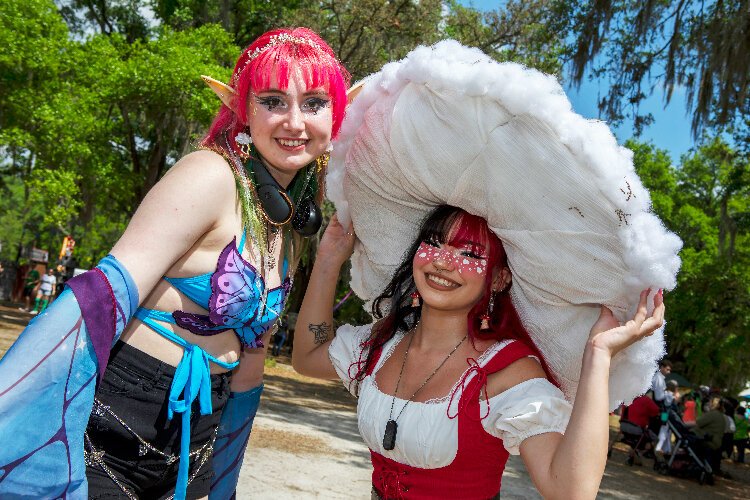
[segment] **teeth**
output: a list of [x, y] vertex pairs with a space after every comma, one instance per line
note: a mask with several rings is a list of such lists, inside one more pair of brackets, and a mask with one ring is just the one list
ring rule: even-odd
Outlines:
[[434, 275], [428, 275], [428, 279], [436, 283], [437, 284], [448, 287], [455, 287], [459, 286], [452, 282]]
[[303, 145], [308, 141], [304, 140], [290, 140], [278, 139], [279, 143], [282, 145], [290, 147], [295, 147]]

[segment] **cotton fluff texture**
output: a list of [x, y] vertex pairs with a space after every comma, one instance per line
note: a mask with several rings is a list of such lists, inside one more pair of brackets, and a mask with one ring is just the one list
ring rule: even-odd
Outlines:
[[[504, 244], [513, 275], [512, 300], [526, 328], [548, 362], [568, 400], [574, 401], [585, 343], [602, 304], [607, 305], [621, 322], [634, 314], [641, 289], [675, 288], [681, 239], [667, 231], [650, 209], [650, 197], [634, 171], [631, 152], [619, 146], [606, 124], [576, 115], [556, 78], [513, 63], [497, 63], [479, 51], [448, 39], [430, 47], [418, 47], [403, 60], [388, 64], [365, 80], [364, 88], [350, 106], [331, 159], [327, 181], [328, 193], [344, 223], [352, 221], [359, 240], [352, 258], [352, 290], [368, 302], [383, 291], [430, 209], [448, 203], [485, 218]], [[645, 392], [664, 350], [663, 329], [616, 355], [611, 365], [610, 404], [612, 408]]]

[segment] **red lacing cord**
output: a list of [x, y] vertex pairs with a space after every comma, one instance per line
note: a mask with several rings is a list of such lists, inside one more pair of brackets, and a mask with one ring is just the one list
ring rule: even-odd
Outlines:
[[[464, 372], [456, 389], [452, 392], [446, 412], [448, 418], [455, 419], [461, 411], [466, 411], [467, 403], [480, 398], [483, 391], [487, 407], [486, 413], [480, 416], [479, 421], [489, 416], [490, 408], [487, 387], [487, 373], [483, 367], [473, 358], [467, 358], [467, 362], [470, 367]], [[466, 384], [468, 379], [474, 373], [476, 373], [478, 382], [474, 385], [474, 389], [471, 392], [464, 394]], [[451, 416], [450, 411], [453, 401], [459, 390], [464, 397], [460, 397], [458, 408], [455, 415]], [[471, 414], [466, 415], [473, 419]]]
[[388, 470], [387, 469], [382, 471], [381, 479], [383, 491], [383, 497], [386, 499], [404, 499], [402, 494], [408, 490], [400, 484], [400, 477], [406, 474], [404, 471]]

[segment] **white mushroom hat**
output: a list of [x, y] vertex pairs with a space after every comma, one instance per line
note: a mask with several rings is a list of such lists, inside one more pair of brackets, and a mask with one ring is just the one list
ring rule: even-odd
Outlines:
[[[329, 165], [328, 194], [344, 223], [352, 221], [359, 240], [352, 258], [352, 290], [368, 303], [380, 294], [403, 259], [427, 213], [440, 204], [454, 205], [485, 219], [504, 244], [513, 278], [510, 295], [523, 323], [549, 365], [567, 398], [574, 401], [585, 343], [603, 303], [622, 321], [634, 314], [641, 289], [675, 288], [681, 242], [651, 211], [649, 194], [634, 171], [631, 151], [619, 146], [605, 123], [576, 115], [556, 78], [514, 63], [498, 63], [478, 50], [448, 39], [430, 47], [421, 46], [366, 79], [359, 94], [349, 107]], [[615, 355], [611, 366], [610, 407], [629, 401], [648, 390], [658, 359], [665, 354], [663, 329]]]

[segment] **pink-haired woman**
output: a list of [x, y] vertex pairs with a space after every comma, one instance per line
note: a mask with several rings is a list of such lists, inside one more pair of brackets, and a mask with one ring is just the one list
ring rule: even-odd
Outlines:
[[[160, 498], [186, 486], [188, 498], [207, 496], [212, 482], [228, 481], [232, 491], [262, 387], [265, 350], [272, 328], [281, 313], [299, 255], [301, 237], [315, 233], [319, 226], [317, 204], [322, 200], [323, 159], [340, 127], [346, 104], [347, 73], [322, 38], [306, 28], [275, 30], [262, 35], [240, 55], [227, 90], [217, 89], [223, 104], [200, 150], [183, 157], [148, 195], [112, 252], [130, 271], [144, 299], [134, 321], [122, 335], [100, 386], [88, 430], [89, 446], [105, 454], [86, 471], [92, 498], [126, 490], [139, 497]], [[184, 397], [195, 377], [210, 381], [210, 394], [200, 393], [200, 404]], [[269, 191], [289, 204], [262, 205], [259, 198]], [[224, 404], [226, 425], [217, 429]], [[217, 464], [208, 464], [212, 445]], [[180, 409], [185, 418], [169, 418]], [[190, 422], [191, 404], [196, 422]], [[191, 426], [192, 440], [185, 439]], [[171, 462], [179, 455], [179, 467]], [[133, 467], [146, 470], [133, 474]]]
[[[85, 494], [88, 481], [88, 498], [203, 498], [228, 498], [232, 495], [262, 388], [265, 347], [284, 305], [300, 255], [302, 238], [318, 233], [327, 154], [343, 120], [349, 76], [329, 46], [310, 29], [300, 28], [268, 31], [242, 52], [228, 85], [203, 77], [224, 102], [199, 150], [179, 160], [145, 198], [106, 260], [84, 278], [73, 281], [61, 304], [38, 317], [0, 367], [11, 385], [0, 387], [0, 412], [7, 415], [5, 432], [24, 432], [24, 398], [45, 384], [53, 415], [48, 413], [51, 431], [40, 430], [42, 446], [32, 438], [0, 454], [0, 494], [51, 497]], [[39, 362], [27, 369], [23, 355], [31, 350], [32, 339], [54, 338], [58, 331], [63, 333], [46, 355], [38, 343]], [[110, 334], [103, 343], [95, 331], [98, 323]], [[70, 390], [79, 379], [85, 381], [80, 389]], [[20, 389], [30, 380], [36, 380], [35, 387]], [[48, 382], [54, 369], [54, 385]]]

